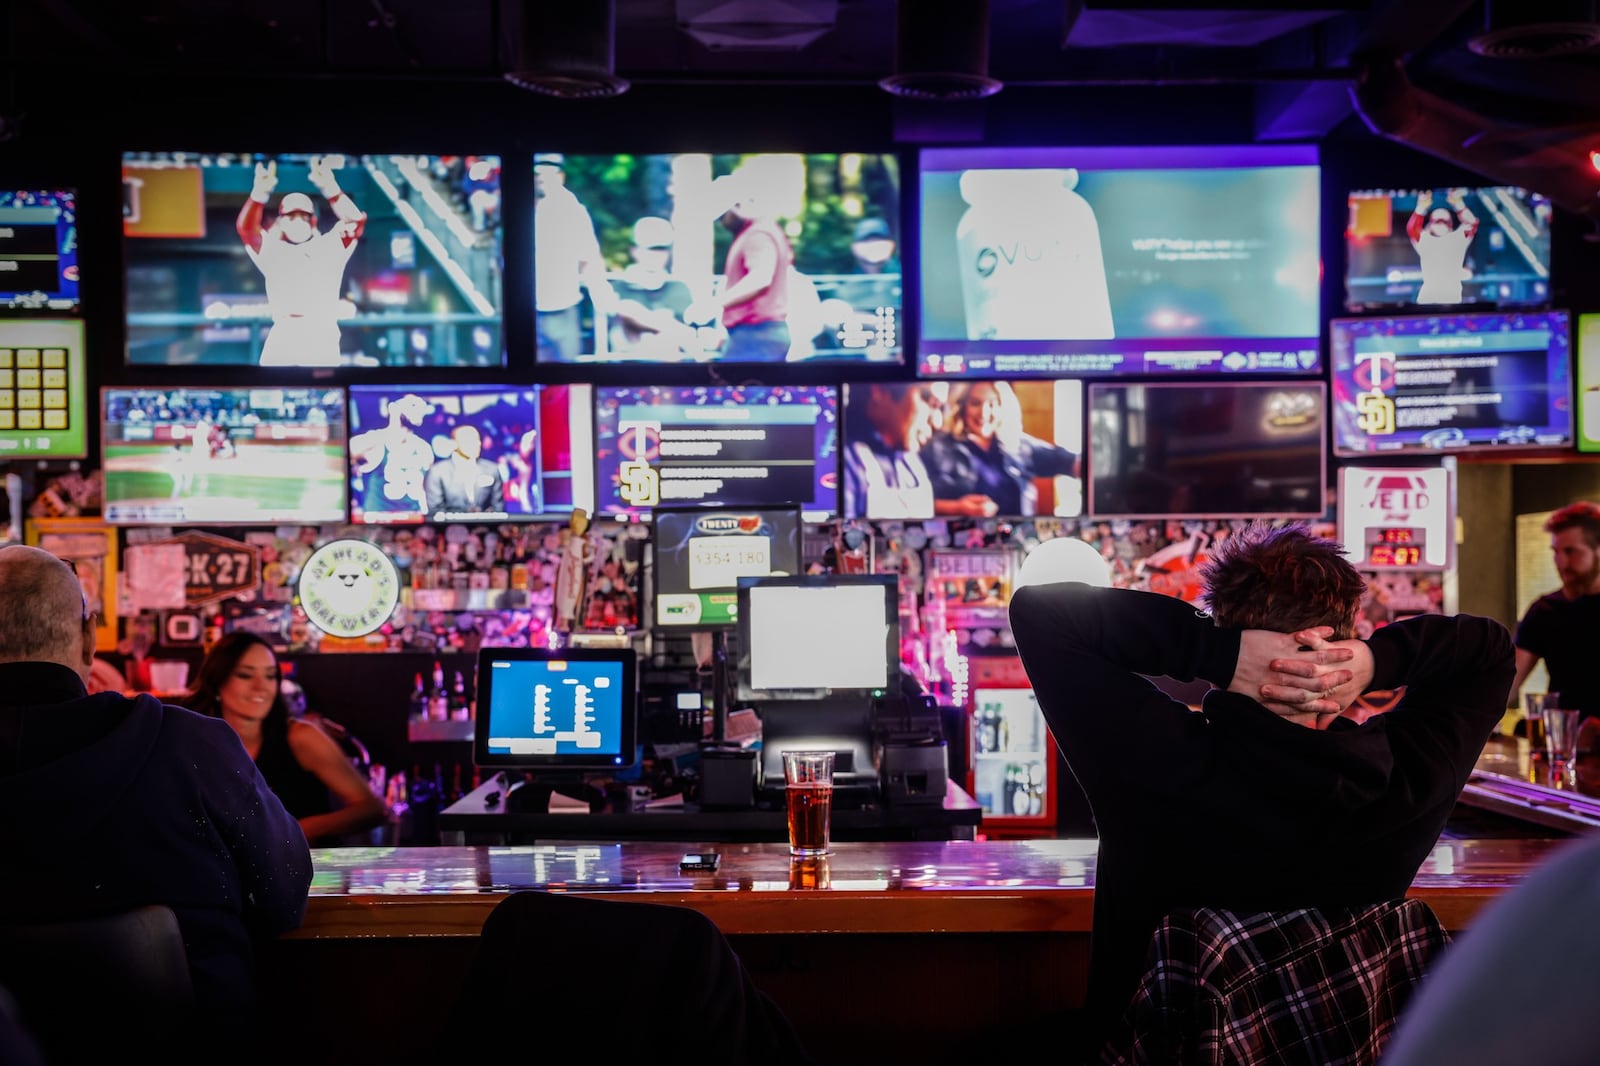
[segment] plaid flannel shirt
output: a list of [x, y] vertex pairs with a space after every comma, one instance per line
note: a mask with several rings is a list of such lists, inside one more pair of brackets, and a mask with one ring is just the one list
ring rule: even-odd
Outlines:
[[1146, 970], [1130, 1004], [1098, 1056], [1100, 1064], [1227, 1064], [1304, 1063], [1319, 1066], [1364, 1066], [1375, 1062], [1429, 962], [1450, 939], [1426, 903], [1412, 899], [1353, 908], [1239, 914], [1206, 907], [1169, 912], [1154, 935]]

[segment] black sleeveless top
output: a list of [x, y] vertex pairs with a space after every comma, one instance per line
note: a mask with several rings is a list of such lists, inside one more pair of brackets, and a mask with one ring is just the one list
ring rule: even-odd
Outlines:
[[[333, 808], [330, 794], [319, 778], [298, 763], [289, 745], [288, 731], [264, 730], [262, 749], [254, 761], [269, 785], [291, 815], [298, 819], [330, 812]], [[288, 729], [317, 727], [310, 723], [290, 721]]]

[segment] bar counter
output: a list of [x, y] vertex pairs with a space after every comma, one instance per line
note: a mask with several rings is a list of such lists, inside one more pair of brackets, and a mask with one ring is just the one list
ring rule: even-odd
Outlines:
[[[779, 1002], [813, 1050], [826, 1062], [979, 1062], [1000, 1057], [974, 1050], [993, 1035], [1046, 1025], [1051, 1014], [1082, 1003], [1094, 885], [1094, 840], [1045, 839], [1030, 841], [914, 841], [837, 843], [824, 866], [793, 866], [782, 843], [637, 842], [524, 846], [316, 849], [311, 897], [304, 926], [275, 943], [265, 962], [270, 1002], [280, 1004], [288, 1046], [330, 1063], [416, 1061], [416, 1050], [442, 1038], [467, 1050], [471, 1035], [439, 1033], [445, 1003], [455, 995], [485, 916], [507, 893], [529, 888], [689, 906], [707, 915], [729, 936], [757, 982]], [[1516, 884], [1563, 840], [1441, 840], [1415, 880], [1412, 894], [1427, 901], [1451, 930], [1463, 929], [1482, 906]], [[677, 862], [686, 851], [719, 851], [722, 857], [717, 872], [680, 873]], [[616, 990], [627, 989], [627, 960], [581, 960]], [[322, 1012], [305, 1010], [307, 1002], [339, 1005]], [[530, 964], [572, 965], [573, 960], [530, 960]]]

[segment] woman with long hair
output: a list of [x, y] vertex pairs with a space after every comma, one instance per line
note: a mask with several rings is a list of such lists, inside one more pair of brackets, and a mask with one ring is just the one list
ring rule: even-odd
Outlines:
[[381, 825], [387, 817], [386, 806], [343, 752], [336, 740], [311, 720], [291, 716], [281, 689], [279, 665], [271, 646], [260, 637], [243, 631], [226, 634], [210, 649], [199, 669], [196, 683], [185, 703], [192, 710], [224, 719], [235, 731], [271, 788], [298, 822], [312, 846], [335, 844], [339, 838]]

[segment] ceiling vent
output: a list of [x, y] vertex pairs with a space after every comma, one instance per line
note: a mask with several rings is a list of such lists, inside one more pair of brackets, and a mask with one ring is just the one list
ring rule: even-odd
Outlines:
[[1000, 91], [1004, 83], [988, 76], [989, 26], [989, 0], [900, 0], [897, 13], [896, 72], [878, 81], [881, 89], [895, 96], [922, 100], [953, 101], [986, 98]]
[[520, 5], [520, 46], [514, 66], [504, 74], [505, 80], [525, 89], [562, 99], [598, 99], [618, 96], [629, 88], [629, 81], [614, 75], [615, 0], [585, 0], [573, 3], [551, 3], [538, 0], [524, 0]]
[[1596, 19], [1595, 3], [1590, 0], [1518, 0], [1514, 4], [1505, 0], [1486, 2], [1485, 26], [1483, 32], [1469, 39], [1468, 46], [1472, 52], [1489, 58], [1529, 60], [1559, 57], [1587, 51], [1600, 44], [1600, 20]]

